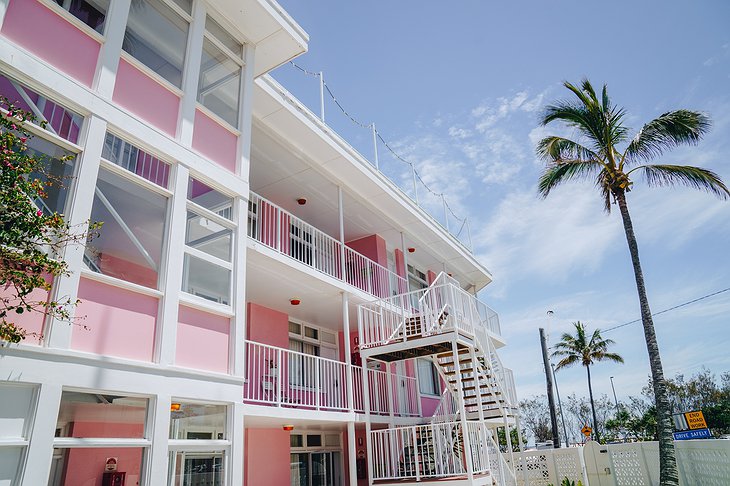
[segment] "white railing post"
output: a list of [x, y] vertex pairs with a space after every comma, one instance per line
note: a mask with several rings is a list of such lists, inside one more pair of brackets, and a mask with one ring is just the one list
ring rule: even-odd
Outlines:
[[363, 397], [365, 417], [366, 439], [368, 466], [368, 482], [369, 486], [373, 486], [373, 453], [371, 432], [370, 411], [369, 380], [367, 370], [367, 358], [363, 359], [362, 375]]
[[283, 373], [282, 362], [282, 353], [280, 349], [275, 350], [277, 361], [277, 366], [276, 381], [277, 379], [276, 388], [276, 402], [278, 407], [282, 407], [282, 398], [283, 392], [282, 377]]
[[376, 169], [379, 170], [379, 159], [378, 155], [377, 136], [377, 132], [375, 123], [374, 121], [371, 125], [374, 149], [374, 161]]
[[275, 234], [274, 249], [275, 249], [281, 252], [282, 251], [281, 238], [281, 213], [278, 207], [274, 207], [275, 222], [276, 226]]
[[413, 464], [415, 471], [416, 481], [420, 481], [420, 463], [418, 455], [417, 445], [417, 441], [416, 426], [411, 427], [412, 435], [411, 433], [412, 443], [413, 444], [411, 449], [413, 453]]
[[473, 463], [471, 453], [471, 447], [467, 431], [467, 422], [465, 402], [461, 368], [459, 360], [460, 359], [457, 346], [456, 341], [452, 341], [452, 353], [455, 369], [457, 392], [459, 406], [463, 445], [466, 458], [467, 474], [468, 478], [472, 483], [474, 478]]
[[314, 359], [312, 361], [314, 364], [315, 370], [315, 407], [318, 411], [321, 406], [321, 394], [322, 396], [321, 387], [321, 367], [323, 363], [318, 362], [318, 360]]
[[420, 205], [418, 195], [416, 180], [416, 172], [415, 167], [412, 163], [411, 165], [413, 182], [413, 187], [414, 191], [415, 201], [417, 205]]
[[323, 71], [319, 71], [320, 85], [320, 118], [323, 123], [325, 122], [325, 108], [324, 87], [325, 85]]
[[386, 379], [387, 397], [389, 409], [389, 413], [390, 419], [389, 423], [390, 427], [394, 427], [394, 421], [395, 411], [394, 402], [393, 377], [391, 370], [391, 364], [386, 362], [386, 373], [385, 377]]

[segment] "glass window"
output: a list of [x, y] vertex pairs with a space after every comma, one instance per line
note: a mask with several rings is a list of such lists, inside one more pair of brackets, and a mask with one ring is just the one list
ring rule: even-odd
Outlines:
[[6, 485], [10, 486], [20, 484], [16, 482], [19, 468], [24, 451], [24, 447], [12, 446], [8, 447], [0, 446], [0, 485]]
[[169, 175], [170, 169], [168, 164], [151, 155], [131, 144], [110, 133], [107, 132], [102, 152], [102, 157], [112, 163], [140, 176], [149, 181], [154, 183], [159, 186], [164, 188], [168, 188]]
[[234, 127], [238, 127], [238, 112], [241, 75], [241, 65], [206, 38], [203, 45], [197, 99], [200, 103]]
[[202, 298], [226, 305], [230, 304], [231, 271], [220, 266], [212, 264], [207, 261], [185, 253], [184, 262], [183, 285], [183, 291]]
[[0, 384], [0, 415], [0, 439], [24, 439], [28, 437], [28, 432], [30, 420], [29, 412], [33, 410], [35, 387], [26, 385]]
[[221, 440], [226, 438], [226, 406], [222, 405], [199, 404], [179, 402], [172, 402], [171, 411], [170, 432], [169, 439], [214, 440]]
[[307, 447], [321, 447], [322, 445], [322, 436], [318, 434], [309, 434], [306, 439]]
[[130, 9], [123, 45], [123, 49], [156, 73], [177, 87], [181, 86], [189, 23], [161, 0], [136, 0]]
[[56, 437], [93, 438], [145, 438], [145, 419], [149, 399], [116, 395], [63, 391], [60, 408], [57, 420], [56, 431]]
[[59, 147], [54, 144], [39, 137], [33, 137], [28, 140], [28, 147], [27, 154], [42, 159], [43, 171], [38, 173], [33, 173], [31, 177], [39, 179], [45, 183], [44, 191], [46, 196], [36, 202], [46, 214], [56, 213], [64, 214], [69, 187], [74, 174], [74, 159], [62, 160], [66, 157], [72, 156], [73, 153]]
[[99, 236], [93, 239], [87, 246], [84, 260], [90, 270], [151, 288], [157, 288], [162, 256], [166, 223], [168, 198], [143, 187], [102, 167], [98, 176], [90, 221], [103, 222], [102, 227], [98, 230]]
[[73, 143], [77, 143], [83, 121], [82, 116], [50, 100], [15, 80], [0, 75], [0, 94], [6, 97], [16, 107], [34, 114], [37, 118], [37, 122], [47, 121], [46, 130]]
[[[141, 483], [141, 474], [145, 448], [141, 447], [106, 447], [84, 448], [65, 448], [55, 447], [53, 453], [50, 475], [48, 484], [54, 486], [71, 486], [88, 485], [117, 484], [136, 485]], [[119, 483], [109, 483], [103, 482], [106, 464], [110, 459], [114, 461], [117, 475], [122, 477]]]
[[427, 395], [438, 396], [440, 393], [440, 379], [437, 370], [432, 362], [424, 359], [418, 359], [417, 362], [419, 388], [421, 393]]
[[299, 434], [293, 434], [291, 435], [290, 436], [290, 447], [297, 448], [303, 447], [304, 443], [303, 440], [303, 436]]
[[109, 7], [109, 0], [55, 0], [56, 3], [87, 25], [98, 32], [103, 34], [105, 20]]
[[199, 215], [189, 210], [187, 214], [186, 235], [185, 244], [190, 247], [204, 252], [210, 255], [231, 262], [231, 256], [233, 232], [229, 229], [208, 218]]
[[209, 210], [226, 219], [231, 220], [233, 219], [232, 209], [233, 205], [233, 199], [208, 186], [204, 183], [190, 177], [188, 185], [188, 200], [199, 206]]
[[168, 484], [191, 486], [220, 486], [225, 485], [224, 454], [221, 450], [211, 452], [170, 452], [170, 462]]
[[[243, 45], [214, 20], [207, 16], [206, 21], [206, 36], [204, 40], [199, 77], [197, 101], [234, 127], [238, 127], [238, 113], [242, 63]], [[211, 39], [215, 39], [227, 49], [227, 51], [218, 47]]]

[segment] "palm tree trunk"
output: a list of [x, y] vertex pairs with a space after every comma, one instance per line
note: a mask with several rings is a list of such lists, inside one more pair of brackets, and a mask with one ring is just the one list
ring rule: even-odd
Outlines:
[[628, 245], [632, 261], [640, 304], [642, 321], [649, 358], [656, 406], [659, 441], [660, 471], [660, 486], [678, 486], [679, 478], [674, 447], [672, 418], [659, 350], [641, 268], [638, 247], [624, 192], [615, 194], [622, 218]]
[[588, 381], [589, 395], [592, 413], [593, 421], [593, 432], [595, 440], [600, 443], [600, 440], [598, 424], [595, 408], [593, 395], [592, 391], [592, 387], [590, 371], [590, 367], [586, 366]]

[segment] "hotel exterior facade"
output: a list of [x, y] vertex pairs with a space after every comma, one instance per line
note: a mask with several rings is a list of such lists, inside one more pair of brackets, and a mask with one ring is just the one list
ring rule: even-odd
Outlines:
[[514, 459], [495, 444], [496, 428], [519, 425], [512, 372], [501, 364], [497, 350], [504, 345], [496, 313], [474, 297], [492, 278], [468, 249], [266, 73], [307, 51], [308, 35], [272, 0], [0, 0], [0, 93], [48, 124], [33, 127], [28, 149], [45, 157], [49, 173], [68, 181], [37, 202], [41, 210], [61, 212], [74, 228], [102, 220], [100, 237], [64, 251], [71, 273], [54, 279], [51, 293], [35, 291], [33, 299], [79, 298], [72, 323], [25, 313], [16, 321], [31, 334], [19, 345], [0, 345], [0, 485], [48, 486], [154, 485], [366, 485], [449, 480], [448, 484], [513, 484]]

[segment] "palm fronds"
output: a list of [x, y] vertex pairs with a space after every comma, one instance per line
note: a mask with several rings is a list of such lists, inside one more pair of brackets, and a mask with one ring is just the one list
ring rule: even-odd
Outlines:
[[711, 122], [708, 116], [700, 112], [681, 109], [665, 113], [644, 125], [625, 150], [624, 158], [628, 161], [642, 160], [647, 161], [660, 156], [668, 150], [684, 144], [696, 144], [711, 127]]
[[677, 184], [681, 184], [696, 189], [705, 191], [715, 195], [722, 199], [730, 199], [730, 191], [718, 175], [711, 170], [691, 166], [671, 165], [664, 165], [656, 164], [639, 166], [631, 170], [641, 170], [644, 174], [646, 181], [649, 186], [673, 186]]
[[561, 184], [570, 180], [589, 176], [601, 170], [603, 166], [601, 163], [595, 160], [570, 160], [553, 164], [547, 167], [541, 176], [538, 183], [538, 192], [543, 197], [547, 197], [551, 190]]

